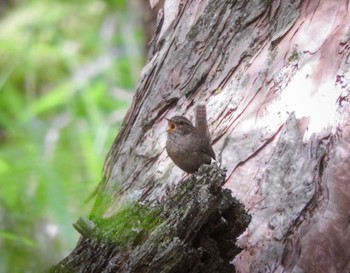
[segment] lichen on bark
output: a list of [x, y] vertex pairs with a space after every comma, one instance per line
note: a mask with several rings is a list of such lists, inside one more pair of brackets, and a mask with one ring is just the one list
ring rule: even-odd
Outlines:
[[211, 165], [204, 165], [194, 174], [184, 178], [170, 193], [163, 202], [142, 204], [137, 202], [126, 206], [118, 213], [109, 219], [94, 219], [78, 221], [78, 230], [85, 230], [81, 239], [75, 250], [59, 264], [53, 268], [51, 272], [185, 272], [234, 272], [234, 267], [231, 262], [241, 249], [236, 244], [236, 239], [246, 228], [250, 221], [250, 217], [245, 211], [241, 203], [231, 196], [230, 190], [221, 188], [225, 181], [225, 172], [215, 163]]

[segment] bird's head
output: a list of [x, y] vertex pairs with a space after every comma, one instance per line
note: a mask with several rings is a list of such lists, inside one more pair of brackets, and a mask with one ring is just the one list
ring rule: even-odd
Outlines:
[[191, 132], [195, 129], [193, 125], [190, 120], [189, 121], [186, 117], [180, 116], [175, 116], [167, 120], [168, 122], [168, 126], [167, 130], [168, 134], [176, 134], [185, 135]]

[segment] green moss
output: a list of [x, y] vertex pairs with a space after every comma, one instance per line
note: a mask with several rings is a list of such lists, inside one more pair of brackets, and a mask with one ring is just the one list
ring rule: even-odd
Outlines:
[[107, 242], [115, 243], [121, 246], [125, 246], [136, 245], [142, 242], [144, 238], [147, 238], [149, 233], [161, 222], [160, 209], [158, 208], [150, 208], [143, 206], [136, 202], [132, 203], [129, 203], [120, 209], [117, 214], [109, 218], [103, 218], [93, 215], [90, 218], [96, 226], [94, 232], [94, 236]]
[[300, 58], [299, 53], [295, 47], [292, 52], [291, 56], [289, 56], [288, 61], [290, 62], [299, 61]]
[[112, 200], [112, 196], [111, 195], [98, 192], [97, 192], [96, 196], [96, 200], [92, 209], [90, 216], [90, 218], [102, 218], [102, 217], [104, 213], [108, 208], [111, 204]]

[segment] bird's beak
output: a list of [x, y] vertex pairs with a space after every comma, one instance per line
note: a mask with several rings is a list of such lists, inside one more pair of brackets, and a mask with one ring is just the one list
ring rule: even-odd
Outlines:
[[175, 130], [176, 126], [175, 121], [174, 123], [171, 119], [165, 118], [168, 122], [168, 127], [166, 131], [169, 132], [171, 132]]

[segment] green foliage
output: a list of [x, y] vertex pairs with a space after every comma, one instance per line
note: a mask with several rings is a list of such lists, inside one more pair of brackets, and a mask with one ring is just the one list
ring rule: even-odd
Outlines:
[[[129, 13], [127, 1], [45, 1], [34, 0], [21, 2], [3, 15], [0, 26], [0, 207], [0, 244], [2, 251], [0, 258], [0, 272], [40, 272], [59, 260], [75, 246], [78, 236], [71, 224], [80, 216], [88, 213], [90, 208], [84, 201], [94, 189], [101, 178], [101, 171], [104, 158], [118, 130], [122, 117], [121, 113], [126, 111], [131, 95], [121, 98], [118, 90], [125, 89], [124, 95], [134, 88], [142, 62], [142, 39], [132, 16], [124, 16]], [[101, 29], [107, 24], [107, 18], [115, 18], [116, 29], [112, 32], [113, 38], [106, 37]], [[139, 50], [123, 50], [130, 47], [125, 40], [132, 41], [131, 47]], [[126, 26], [130, 31], [123, 31]]]

